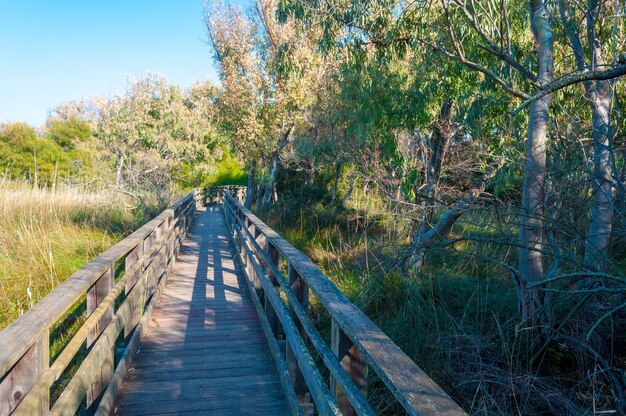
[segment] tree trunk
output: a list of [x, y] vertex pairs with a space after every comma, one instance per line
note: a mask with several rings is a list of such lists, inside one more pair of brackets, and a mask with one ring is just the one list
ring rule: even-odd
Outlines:
[[293, 141], [292, 135], [295, 125], [291, 124], [284, 132], [277, 146], [272, 155], [270, 174], [267, 183], [262, 192], [263, 196], [259, 195], [260, 207], [265, 208], [268, 206], [276, 192], [275, 184], [279, 165], [280, 153], [283, 148]]
[[417, 237], [415, 236], [409, 251], [409, 255], [405, 261], [404, 268], [407, 271], [414, 271], [422, 268], [427, 250], [433, 245], [442, 241], [460, 217], [472, 207], [483, 191], [486, 182], [495, 176], [503, 164], [503, 161], [499, 161], [496, 166], [489, 167], [483, 175], [476, 181], [471, 190], [466, 193], [451, 206], [446, 211], [440, 219], [434, 226]]
[[342, 166], [340, 162], [337, 162], [335, 167], [335, 171], [334, 182], [331, 200], [330, 203], [331, 207], [333, 205], [336, 199], [337, 192], [338, 186], [338, 182], [340, 177], [341, 171], [341, 166]]
[[[592, 271], [600, 272], [604, 271], [611, 235], [615, 203], [612, 192], [613, 173], [612, 168], [612, 142], [610, 130], [611, 81], [607, 80], [584, 81], [585, 90], [592, 112], [592, 135], [594, 146], [594, 169], [591, 175], [592, 185], [591, 218], [587, 232], [584, 261], [587, 268]], [[605, 63], [602, 53], [602, 46], [596, 30], [600, 4], [597, 0], [590, 0], [587, 4], [587, 10], [585, 15], [590, 54], [586, 53], [576, 28], [578, 23], [573, 19], [574, 15], [564, 0], [560, 0], [559, 4], [560, 14], [579, 71], [589, 70], [595, 70], [598, 66], [602, 67]], [[588, 287], [594, 284], [592, 279], [585, 279], [580, 282], [580, 287]], [[592, 62], [586, 61], [588, 54]]]
[[408, 259], [405, 265], [405, 270], [410, 271], [419, 270], [424, 266], [425, 251], [421, 242], [423, 236], [427, 234], [431, 226], [435, 212], [435, 207], [434, 202], [444, 160], [450, 147], [450, 143], [456, 132], [453, 128], [452, 123], [452, 115], [453, 104], [450, 98], [446, 98], [442, 104], [439, 116], [432, 133], [432, 137], [428, 139], [426, 148], [428, 152], [426, 159], [427, 163], [426, 170], [426, 198], [422, 200], [421, 204], [423, 209], [423, 217], [419, 227], [414, 233], [408, 255]]
[[117, 188], [122, 188], [122, 178], [124, 162], [124, 155], [121, 153], [117, 153], [116, 158], [116, 184]]
[[279, 150], [281, 149], [276, 149], [272, 156], [272, 161], [269, 178], [264, 190], [262, 199], [261, 200], [260, 207], [264, 209], [268, 207], [271, 201], [272, 197], [274, 193], [275, 185], [276, 178], [279, 166]]
[[[546, 149], [547, 127], [551, 95], [547, 95], [531, 103], [530, 109], [526, 153], [525, 175], [523, 185], [520, 224], [519, 275], [513, 276], [519, 300], [520, 318], [532, 325], [544, 326], [547, 322], [547, 302], [544, 291], [536, 287], [530, 289], [530, 285], [544, 280], [544, 269], [542, 252], [544, 236], [544, 184], [546, 164]], [[553, 36], [546, 0], [532, 0], [530, 4], [531, 10], [531, 24], [536, 43], [538, 67], [538, 77], [540, 81], [546, 83], [553, 80], [554, 55]]]
[[345, 205], [350, 198], [353, 192], [356, 180], [356, 176], [354, 176], [351, 181], [347, 192], [342, 201], [341, 204], [342, 207], [345, 207]]
[[255, 201], [256, 187], [256, 177], [255, 179], [256, 171], [256, 163], [253, 163], [250, 167], [248, 174], [248, 179], [246, 195], [244, 206], [249, 209]]
[[[590, 95], [592, 111], [592, 122], [593, 130], [592, 134], [594, 145], [594, 168], [592, 180], [592, 194], [591, 221], [588, 228], [584, 260], [585, 264], [590, 270], [600, 272], [604, 271], [610, 241], [614, 209], [614, 202], [612, 190], [611, 148], [610, 129], [610, 98], [604, 91], [610, 90], [610, 86], [596, 86]], [[596, 84], [608, 84], [608, 81], [596, 81]], [[589, 286], [593, 282], [584, 282], [584, 286]]]

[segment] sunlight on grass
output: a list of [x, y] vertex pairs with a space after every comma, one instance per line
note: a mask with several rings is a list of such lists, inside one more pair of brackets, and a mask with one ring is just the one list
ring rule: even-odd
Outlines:
[[0, 224], [0, 304], [5, 306], [0, 312], [0, 330], [23, 313], [84, 264], [134, 230], [138, 224], [135, 214], [125, 207], [119, 197], [108, 192], [91, 192], [77, 188], [65, 187], [53, 190], [47, 189], [36, 189], [24, 184], [11, 183], [0, 186], [0, 214], [4, 220]]

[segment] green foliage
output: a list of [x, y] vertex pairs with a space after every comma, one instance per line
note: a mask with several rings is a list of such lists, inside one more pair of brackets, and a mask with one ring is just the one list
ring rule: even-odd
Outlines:
[[245, 171], [238, 160], [228, 154], [217, 162], [215, 167], [217, 172], [213, 174], [203, 178], [203, 186], [237, 185], [247, 185], [247, 175]]
[[54, 120], [49, 123], [47, 127], [47, 136], [64, 149], [74, 149], [78, 143], [88, 143], [92, 138], [92, 131], [87, 122], [74, 117], [68, 120]]
[[38, 137], [34, 129], [24, 123], [9, 123], [0, 125], [0, 166], [9, 177], [33, 181], [38, 180], [40, 184], [51, 184], [56, 175], [62, 175], [69, 172], [69, 158], [58, 144], [46, 137]]

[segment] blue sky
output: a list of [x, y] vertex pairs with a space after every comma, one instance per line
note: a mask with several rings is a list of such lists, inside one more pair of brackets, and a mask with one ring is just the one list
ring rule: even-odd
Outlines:
[[218, 79], [202, 18], [203, 0], [0, 0], [0, 122], [24, 121], [34, 126], [43, 125], [50, 109], [70, 100], [125, 92], [126, 80], [148, 72], [160, 73], [173, 82], [184, 87], [191, 85], [195, 80]]

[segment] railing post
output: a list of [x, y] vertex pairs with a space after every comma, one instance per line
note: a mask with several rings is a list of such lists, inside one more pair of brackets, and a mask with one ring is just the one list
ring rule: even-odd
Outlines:
[[[367, 385], [368, 365], [363, 355], [341, 329], [334, 319], [332, 319], [331, 330], [331, 348], [337, 357], [346, 373], [350, 376], [354, 383], [360, 390], [364, 397], [367, 397]], [[348, 399], [343, 392], [340, 386], [331, 375], [330, 384], [330, 388], [343, 415], [357, 415]]]
[[[149, 257], [151, 258], [145, 258], [143, 266], [144, 272], [143, 276], [144, 282], [144, 292], [142, 310], [147, 303], [156, 289], [156, 285], [154, 281], [157, 272], [155, 268], [157, 262], [157, 258], [154, 254]], [[155, 235], [158, 229], [154, 229], [143, 241], [143, 247], [144, 253], [149, 253], [155, 241], [154, 235]]]
[[[292, 351], [288, 340], [287, 340], [285, 353], [286, 357], [286, 361], [290, 377], [303, 412], [306, 415], [314, 415], [314, 408], [306, 382], [300, 370], [295, 356]], [[305, 311], [308, 311], [309, 301], [309, 287], [292, 265], [288, 265], [288, 279], [290, 287], [294, 294]], [[304, 342], [307, 343], [307, 336], [298, 319], [296, 317], [294, 321], [299, 331]], [[292, 316], [295, 317], [295, 313], [290, 305], [289, 309]]]
[[[141, 294], [139, 290], [135, 290], [130, 298], [128, 296], [137, 283], [141, 278], [143, 271], [143, 267], [139, 266], [132, 275], [128, 279], [125, 284], [125, 293], [131, 305], [128, 317], [124, 326], [124, 336], [126, 337], [131, 334], [135, 327], [141, 319]], [[130, 269], [138, 264], [143, 255], [143, 242], [140, 242], [135, 248], [128, 253], [125, 259], [125, 273], [128, 273]]]
[[[94, 375], [92, 383], [87, 392], [86, 401], [86, 410], [87, 414], [94, 414], [97, 407], [97, 403], [101, 395], [106, 388], [114, 372], [114, 350], [113, 346], [102, 360], [99, 371]], [[113, 286], [115, 273], [115, 267], [113, 263], [107, 270], [94, 284], [87, 293], [87, 317], [91, 314], [108, 294]], [[102, 316], [94, 328], [89, 333], [87, 337], [87, 348], [91, 347], [113, 318], [113, 305], [111, 305]]]
[[[5, 416], [10, 415], [35, 384], [42, 373], [49, 368], [49, 331], [45, 330], [14, 366], [5, 374], [0, 376], [0, 415]], [[37, 414], [46, 416], [49, 412], [49, 391], [44, 396], [39, 399], [40, 406]]]
[[[278, 339], [281, 335], [281, 326], [277, 315], [267, 296], [265, 296], [265, 302], [264, 306], [267, 318], [275, 338]], [[265, 249], [271, 263], [280, 271], [281, 258], [280, 253], [266, 238], [265, 243]], [[276, 278], [283, 278], [281, 277], [276, 277], [272, 271], [267, 266], [266, 271], [276, 291], [280, 286]]]

